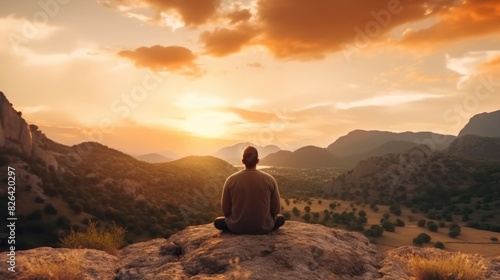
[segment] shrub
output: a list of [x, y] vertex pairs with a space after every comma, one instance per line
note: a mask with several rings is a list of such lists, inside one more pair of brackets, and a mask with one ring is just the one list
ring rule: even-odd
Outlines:
[[305, 206], [304, 209], [308, 214], [311, 210], [310, 206]]
[[420, 219], [418, 222], [418, 226], [421, 227], [425, 227], [426, 224], [426, 220], [424, 219]]
[[451, 256], [445, 256], [429, 258], [425, 258], [418, 256], [412, 256], [408, 262], [408, 266], [411, 272], [415, 277], [416, 280], [446, 279], [453, 280], [470, 280], [485, 279], [486, 266], [483, 261], [479, 261], [472, 259], [470, 255], [458, 253]]
[[76, 204], [72, 204], [71, 207], [71, 209], [75, 212], [73, 213], [80, 214], [82, 212], [83, 208], [81, 204], [79, 203], [74, 203]]
[[491, 237], [490, 240], [494, 242], [498, 241], [498, 238], [496, 237]]
[[449, 225], [449, 230], [450, 230], [448, 235], [453, 238], [459, 235], [460, 235], [461, 229], [460, 225], [454, 222]]
[[395, 226], [394, 223], [388, 220], [384, 220], [382, 223], [382, 228], [387, 231], [392, 232], [396, 231], [395, 230]]
[[65, 229], [70, 229], [71, 225], [71, 222], [69, 218], [63, 215], [60, 215], [57, 220], [57, 224], [60, 228]]
[[397, 220], [396, 218], [395, 225], [395, 226], [402, 227], [406, 226], [405, 225], [405, 223], [402, 219], [398, 218]]
[[283, 215], [284, 216], [286, 220], [290, 220], [291, 216], [292, 215], [288, 212], [284, 212]]
[[433, 223], [429, 223], [427, 226], [428, 229], [432, 232], [436, 232], [438, 231], [438, 227], [435, 223], [431, 222]]
[[443, 249], [445, 248], [444, 243], [443, 243], [439, 241], [437, 241], [436, 243], [435, 241], [434, 247], [436, 248]]
[[383, 228], [379, 225], [372, 225], [371, 227], [363, 232], [364, 234], [365, 235], [371, 237], [378, 237], [382, 236], [383, 230]]
[[306, 214], [305, 213], [303, 217], [302, 217], [306, 222], [310, 220], [311, 218], [311, 214], [307, 213]]
[[102, 250], [112, 254], [125, 245], [125, 237], [126, 229], [125, 229], [114, 224], [110, 231], [102, 231], [97, 228], [97, 222], [89, 221], [88, 226], [85, 232], [77, 232], [73, 230], [66, 236], [61, 239], [62, 246], [70, 248], [84, 248]]
[[27, 219], [30, 220], [40, 220], [42, 217], [42, 211], [38, 209], [39, 210], [35, 210], [31, 213], [27, 215]]
[[300, 217], [300, 209], [299, 211], [297, 207], [293, 207], [292, 211], [294, 215], [298, 217], [299, 215]]
[[413, 243], [417, 245], [422, 245], [424, 243], [429, 243], [431, 241], [431, 237], [427, 234], [426, 233], [422, 233], [413, 239]]
[[50, 203], [45, 206], [44, 211], [46, 214], [53, 215], [57, 215], [58, 212], [57, 209]]

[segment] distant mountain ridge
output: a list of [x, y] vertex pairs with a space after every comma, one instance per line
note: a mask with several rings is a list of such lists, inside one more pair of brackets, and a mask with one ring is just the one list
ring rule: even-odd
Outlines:
[[406, 132], [398, 133], [386, 131], [377, 131], [355, 130], [348, 133], [347, 135], [339, 137], [336, 141], [329, 145], [327, 148], [331, 153], [339, 157], [344, 157], [369, 151], [375, 149], [388, 142], [393, 141], [402, 141], [414, 143], [416, 145], [432, 142], [435, 147], [430, 147], [437, 150], [445, 150], [456, 137], [452, 135], [445, 135], [429, 132]]
[[139, 156], [135, 156], [136, 159], [150, 163], [160, 163], [169, 162], [174, 160], [156, 153], [151, 153], [149, 154], [141, 155]]
[[460, 137], [469, 134], [480, 136], [489, 137], [500, 137], [500, 110], [496, 111], [474, 115], [459, 133], [458, 136]]
[[306, 146], [301, 148], [300, 148], [293, 152], [287, 151], [281, 151], [271, 154], [260, 161], [260, 165], [280, 166], [287, 167], [303, 168], [326, 167], [332, 167], [337, 166], [338, 162], [337, 158], [326, 149], [314, 146]]
[[258, 149], [259, 154], [259, 158], [262, 159], [269, 155], [269, 154], [277, 152], [282, 150], [278, 146], [272, 145], [263, 146], [259, 146], [249, 142], [245, 142], [243, 143], [239, 143], [231, 146], [223, 147], [211, 155], [218, 158], [223, 160], [232, 164], [241, 164], [241, 162], [243, 151], [247, 146], [253, 146]]
[[373, 131], [355, 130], [340, 138], [326, 148], [307, 146], [300, 148], [293, 152], [287, 151], [281, 151], [270, 155], [261, 160], [261, 164], [273, 166], [309, 168], [316, 167], [352, 167], [362, 160], [372, 157], [405, 152], [412, 148], [421, 144], [428, 144], [432, 148], [438, 150], [445, 150], [456, 137], [451, 135], [445, 135], [428, 132], [411, 132], [397, 133], [385, 131]]

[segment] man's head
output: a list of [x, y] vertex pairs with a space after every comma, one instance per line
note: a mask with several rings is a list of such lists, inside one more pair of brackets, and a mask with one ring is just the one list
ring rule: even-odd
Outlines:
[[247, 169], [251, 169], [255, 168], [259, 161], [258, 154], [258, 152], [256, 148], [252, 146], [247, 146], [249, 147], [246, 147], [243, 153], [242, 163], [244, 164]]

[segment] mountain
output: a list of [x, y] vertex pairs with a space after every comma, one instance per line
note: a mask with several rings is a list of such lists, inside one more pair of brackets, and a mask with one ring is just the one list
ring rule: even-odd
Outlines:
[[[368, 203], [383, 204], [390, 205], [394, 203], [404, 204], [408, 206], [427, 211], [435, 205], [454, 204], [465, 200], [465, 196], [469, 201], [473, 196], [491, 202], [500, 199], [500, 192], [497, 187], [500, 179], [500, 160], [475, 160], [469, 157], [458, 156], [447, 151], [434, 151], [423, 144], [412, 148], [404, 153], [383, 155], [378, 157], [372, 157], [359, 162], [354, 168], [334, 179], [323, 187], [323, 192], [348, 200], [356, 200]], [[452, 150], [460, 146], [459, 138], [453, 145]], [[436, 207], [440, 211], [443, 209]]]
[[463, 136], [456, 139], [449, 145], [448, 152], [451, 154], [470, 157], [487, 159], [490, 158], [495, 158], [500, 159], [500, 137], [483, 137], [475, 135], [470, 134]]
[[345, 157], [340, 159], [341, 164], [344, 166], [349, 166], [353, 167], [359, 162], [368, 158], [373, 157], [381, 156], [387, 154], [395, 154], [407, 151], [412, 148], [418, 145], [412, 142], [402, 141], [389, 141], [374, 149], [369, 151], [357, 154], [351, 155]]
[[500, 137], [500, 110], [494, 112], [478, 114], [472, 117], [469, 121], [459, 133], [458, 136], [460, 137], [465, 135], [470, 134], [487, 137]]
[[281, 151], [271, 154], [260, 161], [261, 165], [277, 166], [286, 167], [307, 168], [322, 167], [332, 167], [338, 165], [338, 159], [331, 154], [327, 149], [321, 148], [314, 146], [308, 146], [297, 149], [295, 152], [285, 151]]
[[[16, 234], [16, 249], [31, 248], [41, 246], [58, 246], [61, 233], [67, 232], [71, 227], [78, 230], [87, 219], [99, 220], [102, 225], [106, 226], [114, 222], [128, 230], [127, 240], [133, 241], [154, 237], [167, 236], [190, 225], [211, 222], [215, 216], [220, 215], [220, 199], [221, 187], [228, 176], [238, 170], [233, 166], [215, 157], [190, 157], [171, 162], [154, 164], [140, 161], [129, 155], [95, 142], [86, 142], [71, 146], [63, 145], [50, 140], [34, 125], [29, 125], [22, 117], [22, 113], [16, 111], [2, 92], [0, 98], [0, 169], [7, 170], [7, 166], [15, 169], [16, 183], [16, 205], [23, 205], [16, 209], [15, 215], [23, 222]], [[7, 188], [0, 188], [0, 203], [7, 205]], [[7, 217], [7, 207], [0, 209], [1, 217]], [[0, 176], [1, 181], [7, 182], [7, 171]], [[5, 234], [6, 228], [0, 230], [0, 235]], [[1, 242], [0, 247], [6, 246]]]
[[253, 146], [258, 149], [259, 154], [259, 158], [262, 159], [269, 155], [269, 154], [274, 153], [280, 151], [280, 148], [274, 145], [270, 145], [262, 147], [248, 142], [240, 143], [230, 146], [222, 148], [214, 153], [212, 155], [228, 162], [232, 164], [241, 164], [241, 162], [243, 151], [247, 146]]
[[134, 157], [136, 158], [136, 159], [150, 163], [162, 163], [172, 161], [172, 159], [166, 157], [159, 154], [153, 153], [149, 153], [151, 154], [147, 154]]
[[393, 141], [403, 141], [418, 144], [425, 144], [429, 146], [433, 149], [440, 150], [446, 149], [448, 146], [456, 137], [451, 135], [443, 135], [430, 132], [405, 132], [399, 133], [384, 131], [375, 131], [355, 130], [339, 138], [327, 147], [330, 152], [337, 157], [345, 157], [366, 152], [375, 149], [388, 142]]

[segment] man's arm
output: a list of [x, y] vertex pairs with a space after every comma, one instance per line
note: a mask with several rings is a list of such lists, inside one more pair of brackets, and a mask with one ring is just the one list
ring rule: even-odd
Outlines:
[[231, 198], [229, 191], [228, 185], [229, 178], [228, 178], [225, 183], [224, 186], [221, 201], [221, 208], [224, 215], [226, 217], [230, 216], [231, 212], [232, 205]]
[[281, 209], [280, 202], [280, 194], [277, 182], [276, 181], [273, 177], [272, 179], [273, 189], [274, 189], [271, 194], [271, 214], [274, 218], [275, 217], [279, 214]]

